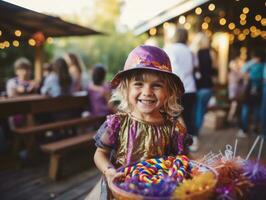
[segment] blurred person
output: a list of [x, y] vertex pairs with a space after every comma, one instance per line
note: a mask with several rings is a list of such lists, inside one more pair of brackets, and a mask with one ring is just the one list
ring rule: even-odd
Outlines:
[[97, 64], [93, 66], [92, 76], [92, 80], [89, 84], [88, 86], [88, 90], [90, 109], [90, 114], [95, 116], [96, 115], [105, 115], [113, 113], [113, 108], [112, 106], [108, 104], [111, 94], [111, 88], [109, 84], [105, 83], [106, 71], [103, 65], [101, 64]]
[[[34, 93], [36, 89], [35, 82], [30, 79], [32, 67], [32, 66], [31, 62], [26, 58], [22, 57], [18, 59], [17, 59], [14, 64], [15, 75], [17, 75], [15, 77], [8, 80], [6, 86], [7, 96], [10, 97], [15, 97]], [[25, 123], [25, 116], [19, 114], [11, 117], [10, 116], [9, 123], [11, 129], [16, 127], [23, 126]]]
[[58, 58], [52, 63], [52, 68], [53, 68], [52, 72], [50, 72], [46, 78], [45, 77], [44, 83], [41, 89], [41, 94], [47, 95], [53, 97], [68, 95], [70, 95], [72, 91], [71, 92], [72, 80], [68, 70], [68, 66], [66, 62], [62, 57]]
[[260, 120], [260, 107], [262, 99], [263, 72], [264, 64], [264, 52], [260, 49], [254, 49], [251, 54], [251, 60], [248, 61], [241, 69], [245, 83], [245, 97], [243, 100], [243, 102], [241, 110], [241, 115], [240, 128], [237, 134], [238, 137], [246, 137], [249, 126], [249, 122], [250, 112], [252, 109], [253, 113], [253, 131], [258, 133], [258, 129]]
[[72, 92], [78, 92], [86, 89], [86, 88], [88, 84], [88, 78], [87, 73], [83, 73], [84, 66], [83, 63], [79, 57], [75, 54], [71, 53], [67, 53], [64, 57], [68, 65], [68, 69], [71, 77], [72, 79]]
[[39, 93], [41, 93], [41, 89], [44, 84], [44, 82], [46, 78], [47, 77], [48, 77], [51, 72], [52, 74], [53, 68], [53, 67], [51, 63], [44, 63], [43, 66], [43, 74], [41, 82], [39, 83], [38, 92]]
[[198, 149], [198, 138], [195, 132], [194, 119], [194, 112], [196, 101], [196, 86], [193, 74], [195, 62], [195, 56], [192, 52], [187, 45], [188, 37], [188, 33], [186, 29], [177, 28], [173, 37], [171, 40], [171, 43], [166, 43], [164, 49], [169, 56], [171, 61], [173, 71], [176, 75], [180, 77], [184, 85], [185, 90], [185, 94], [182, 96], [181, 103], [184, 109], [184, 111], [182, 115], [188, 132], [190, 134], [193, 136], [193, 144], [188, 148], [195, 151]]
[[243, 81], [242, 77], [241, 68], [244, 64], [243, 60], [238, 56], [237, 56], [229, 62], [229, 67], [228, 84], [228, 95], [230, 103], [230, 106], [227, 119], [229, 123], [232, 123], [236, 117], [237, 114], [240, 108], [241, 98], [241, 97], [243, 94]]
[[17, 59], [14, 64], [15, 77], [8, 80], [6, 86], [7, 95], [8, 97], [12, 97], [29, 94], [34, 92], [36, 88], [35, 87], [35, 83], [30, 78], [32, 69], [32, 65], [30, 61], [26, 58], [22, 57], [18, 59]]
[[[204, 116], [206, 112], [208, 103], [210, 99], [213, 95], [213, 88], [214, 82], [213, 84], [214, 70], [214, 54], [210, 47], [210, 42], [208, 37], [205, 33], [199, 32], [195, 36], [191, 44], [191, 48], [196, 56], [197, 63], [195, 68], [194, 75], [195, 80], [197, 89], [196, 95], [195, 118], [195, 128], [194, 137], [198, 137], [201, 128], [204, 120]], [[191, 149], [193, 150], [197, 150], [197, 146], [192, 144]]]

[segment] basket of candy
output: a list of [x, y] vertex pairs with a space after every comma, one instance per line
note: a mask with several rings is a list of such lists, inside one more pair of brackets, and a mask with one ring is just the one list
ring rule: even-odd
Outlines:
[[118, 169], [123, 175], [118, 177], [114, 177], [110, 185], [110, 188], [116, 200], [143, 200], [141, 199], [150, 200], [187, 200], [191, 199], [196, 200], [205, 200], [212, 196], [212, 194], [218, 179], [217, 172], [213, 169], [207, 166], [194, 161], [189, 160], [185, 155], [179, 155], [175, 157], [170, 156], [145, 160], [135, 164]]

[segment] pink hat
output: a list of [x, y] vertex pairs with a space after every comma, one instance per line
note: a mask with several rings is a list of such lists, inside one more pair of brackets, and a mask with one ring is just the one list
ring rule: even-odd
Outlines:
[[169, 58], [167, 54], [160, 48], [154, 46], [142, 45], [141, 45], [132, 50], [130, 54], [128, 56], [124, 66], [124, 70], [117, 73], [114, 77], [111, 82], [112, 86], [115, 88], [117, 87], [121, 80], [122, 76], [134, 70], [139, 70], [146, 69], [150, 70], [159, 71], [168, 74], [173, 77], [176, 81], [176, 83], [182, 94], [184, 93], [184, 87], [182, 82], [178, 76], [176, 74], [172, 73], [171, 63]]

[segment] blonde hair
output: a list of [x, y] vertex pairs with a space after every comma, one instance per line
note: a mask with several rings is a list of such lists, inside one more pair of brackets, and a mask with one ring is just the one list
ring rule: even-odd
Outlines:
[[145, 77], [149, 74], [154, 74], [163, 80], [166, 81], [167, 91], [168, 89], [168, 95], [167, 99], [164, 104], [162, 111], [166, 113], [171, 116], [175, 116], [180, 114], [183, 109], [181, 105], [180, 104], [181, 98], [181, 93], [180, 88], [178, 88], [177, 84], [173, 77], [172, 76], [165, 73], [144, 69], [140, 70], [131, 71], [130, 73], [125, 73], [125, 75], [120, 82], [116, 89], [113, 93], [110, 100], [112, 102], [119, 102], [117, 107], [119, 111], [126, 112], [131, 112], [132, 110], [131, 106], [128, 99], [129, 89], [128, 91], [130, 81], [135, 80], [139, 78], [145, 79]]

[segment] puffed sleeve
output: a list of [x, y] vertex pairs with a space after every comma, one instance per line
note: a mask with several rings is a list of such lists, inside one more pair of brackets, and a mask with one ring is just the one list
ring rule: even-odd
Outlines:
[[95, 142], [96, 142], [96, 146], [102, 148], [110, 150], [115, 149], [117, 141], [119, 129], [121, 121], [120, 117], [116, 115], [109, 115], [108, 114], [107, 119], [101, 126], [97, 132], [94, 138]]
[[185, 127], [179, 122], [177, 122], [174, 133], [172, 137], [172, 153], [176, 155], [177, 154], [186, 154], [187, 148], [189, 146], [192, 144], [192, 137], [188, 134], [187, 133]]

